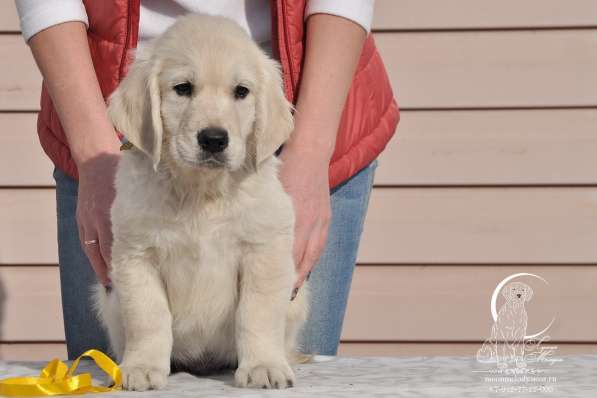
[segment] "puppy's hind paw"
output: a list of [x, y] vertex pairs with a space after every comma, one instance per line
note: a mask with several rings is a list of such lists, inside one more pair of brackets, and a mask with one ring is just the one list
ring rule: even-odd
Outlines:
[[295, 384], [295, 377], [293, 371], [287, 364], [273, 365], [260, 364], [260, 365], [245, 367], [239, 367], [235, 373], [235, 382], [238, 387], [277, 389], [281, 389], [291, 387]]
[[157, 390], [162, 389], [167, 385], [167, 372], [154, 368], [149, 368], [137, 366], [131, 367], [123, 366], [121, 368], [123, 387], [123, 389], [133, 391], [145, 391], [151, 389]]

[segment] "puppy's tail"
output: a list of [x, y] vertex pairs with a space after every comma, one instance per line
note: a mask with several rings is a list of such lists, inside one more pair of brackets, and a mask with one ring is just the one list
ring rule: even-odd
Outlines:
[[119, 301], [117, 292], [110, 287], [105, 287], [99, 283], [92, 287], [92, 302], [94, 311], [103, 329], [107, 332], [109, 339], [109, 346], [110, 354], [120, 363], [124, 350], [124, 330], [119, 308]]
[[105, 321], [107, 316], [106, 312], [109, 305], [108, 289], [99, 283], [95, 283], [91, 288], [91, 297], [92, 307], [95, 315], [100, 322], [101, 326], [105, 329], [107, 328], [106, 321]]

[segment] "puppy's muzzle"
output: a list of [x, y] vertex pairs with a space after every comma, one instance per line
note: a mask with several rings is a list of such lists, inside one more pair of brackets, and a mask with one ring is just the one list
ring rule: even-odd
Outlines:
[[228, 145], [229, 141], [228, 132], [222, 128], [216, 127], [209, 127], [199, 131], [197, 135], [198, 144], [200, 148], [207, 152], [212, 154], [219, 153], [224, 151]]

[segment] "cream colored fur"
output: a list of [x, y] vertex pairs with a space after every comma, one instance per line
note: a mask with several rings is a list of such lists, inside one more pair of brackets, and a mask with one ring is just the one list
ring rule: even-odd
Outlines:
[[[94, 294], [99, 316], [108, 331], [112, 348], [122, 367], [124, 388], [131, 390], [159, 389], [165, 387], [172, 362], [189, 366], [212, 367], [239, 364], [234, 377], [238, 386], [280, 388], [291, 386], [296, 381], [290, 363], [294, 356], [296, 335], [306, 316], [307, 288], [303, 287], [294, 301], [289, 301], [296, 275], [292, 255], [294, 220], [293, 207], [277, 176], [280, 161], [272, 154], [292, 131], [291, 109], [283, 94], [278, 65], [266, 56], [239, 26], [224, 18], [190, 15], [182, 18], [138, 56], [125, 79], [110, 99], [109, 114], [115, 125], [136, 147], [123, 153], [116, 176], [116, 196], [111, 215], [114, 238], [110, 276], [113, 286], [110, 293], [98, 285]], [[227, 129], [230, 141], [220, 162], [210, 162], [197, 143], [197, 133], [204, 128], [214, 126]], [[193, 83], [192, 96], [180, 96], [172, 87], [183, 82]], [[234, 98], [233, 91], [239, 83], [251, 90], [245, 99]]]

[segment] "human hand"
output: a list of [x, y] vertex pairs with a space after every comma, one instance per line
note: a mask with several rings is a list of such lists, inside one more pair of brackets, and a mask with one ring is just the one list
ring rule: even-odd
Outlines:
[[[111, 234], [109, 214], [114, 195], [113, 183], [116, 165], [120, 154], [120, 143], [106, 111], [106, 103], [101, 90], [91, 57], [85, 24], [79, 21], [71, 21], [52, 26], [35, 34], [28, 42], [41, 73], [65, 133], [71, 154], [78, 167], [80, 180], [76, 219], [78, 224], [81, 243], [100, 281], [105, 284], [109, 283], [107, 276], [111, 245]], [[84, 240], [98, 242], [85, 245]]]
[[112, 233], [110, 215], [110, 210], [115, 196], [114, 179], [120, 154], [112, 152], [97, 156], [79, 165], [79, 183], [76, 216], [82, 248], [89, 260], [99, 280], [104, 286], [108, 286], [110, 282], [108, 275], [109, 266], [111, 259]]
[[289, 145], [285, 145], [279, 157], [283, 162], [280, 171], [280, 178], [285, 190], [291, 196], [295, 212], [295, 233], [293, 249], [293, 255], [298, 275], [294, 286], [295, 291], [302, 285], [321, 255], [325, 246], [331, 217], [331, 209], [328, 176], [329, 157], [324, 154], [299, 150]]

